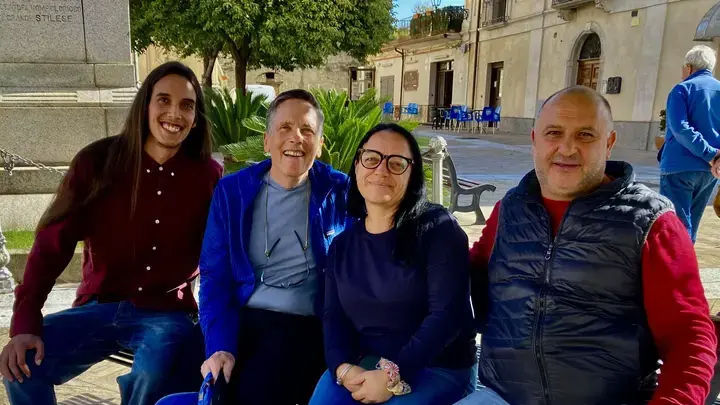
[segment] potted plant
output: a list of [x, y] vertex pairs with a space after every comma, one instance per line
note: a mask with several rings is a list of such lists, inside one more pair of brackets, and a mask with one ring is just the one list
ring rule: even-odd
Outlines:
[[659, 131], [655, 138], [655, 145], [658, 150], [663, 146], [665, 140], [666, 124], [666, 110], [664, 109], [659, 112], [660, 120]]

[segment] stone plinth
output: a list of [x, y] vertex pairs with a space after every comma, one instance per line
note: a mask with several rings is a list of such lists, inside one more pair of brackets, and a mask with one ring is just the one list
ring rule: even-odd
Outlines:
[[[135, 70], [131, 57], [128, 0], [0, 0], [0, 148], [48, 166], [67, 166], [79, 149], [94, 141], [120, 132], [128, 108], [136, 90]], [[30, 170], [17, 173], [15, 178], [8, 179], [6, 173], [0, 172], [0, 194], [39, 194], [52, 193], [62, 177], [54, 173]]]

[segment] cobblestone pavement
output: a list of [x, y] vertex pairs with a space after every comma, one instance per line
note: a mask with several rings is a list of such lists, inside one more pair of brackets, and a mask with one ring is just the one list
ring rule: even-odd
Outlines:
[[[494, 204], [532, 168], [531, 148], [528, 134], [473, 135], [431, 130], [419, 127], [415, 132], [422, 136], [443, 136], [448, 144], [448, 149], [454, 160], [460, 176], [480, 182], [494, 184], [497, 188], [496, 193], [484, 193], [482, 202], [484, 214], [488, 217]], [[115, 379], [129, 370], [111, 362], [102, 362], [82, 375], [57, 389], [58, 402], [62, 405], [119, 405], [120, 401]], [[696, 247], [701, 268], [701, 273], [707, 296], [712, 306], [712, 313], [720, 311], [720, 225], [719, 220], [709, 207], [702, 222]], [[624, 160], [633, 164], [638, 180], [657, 190], [659, 186], [659, 172], [654, 152], [617, 149], [613, 153], [612, 159]], [[72, 301], [76, 285], [57, 286], [51, 294], [43, 312], [50, 313], [67, 308]], [[0, 346], [7, 342], [7, 328], [10, 320], [12, 305], [12, 295], [0, 295]], [[473, 214], [457, 213], [458, 219], [468, 234], [471, 243], [479, 238], [484, 226], [475, 226]], [[0, 405], [8, 405], [4, 390], [0, 390]], [[187, 390], [196, 390], [195, 386]]]

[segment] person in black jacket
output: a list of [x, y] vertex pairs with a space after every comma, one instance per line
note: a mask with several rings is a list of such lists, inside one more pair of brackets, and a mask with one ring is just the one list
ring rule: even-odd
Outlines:
[[[622, 161], [608, 161], [617, 137], [608, 100], [594, 90], [581, 86], [564, 89], [548, 98], [540, 111], [532, 134], [534, 169], [497, 204], [471, 254], [471, 277], [487, 279], [488, 287], [473, 292], [473, 303], [477, 303], [476, 314], [484, 315], [480, 364], [480, 381], [485, 387], [461, 403], [465, 405], [505, 404], [520, 405], [575, 405], [702, 404], [707, 396], [715, 358], [716, 339], [699, 274], [697, 259], [689, 236], [669, 200], [636, 182], [632, 166]], [[657, 373], [659, 359], [663, 362], [659, 379]]]
[[360, 220], [335, 238], [330, 248], [326, 270], [324, 326], [325, 354], [329, 369], [322, 377], [311, 400], [310, 405], [368, 403], [450, 405], [474, 390], [476, 379], [475, 333], [469, 295], [467, 236], [449, 212], [441, 206], [429, 204], [426, 200], [421, 156], [418, 144], [410, 132], [395, 124], [379, 124], [361, 140], [350, 176], [351, 185], [348, 197], [348, 214]]

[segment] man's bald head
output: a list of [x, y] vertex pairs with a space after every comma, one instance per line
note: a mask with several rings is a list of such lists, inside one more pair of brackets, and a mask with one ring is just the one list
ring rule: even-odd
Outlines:
[[560, 90], [553, 94], [544, 101], [537, 114], [535, 121], [536, 121], [547, 105], [552, 103], [561, 97], [568, 96], [582, 97], [595, 103], [595, 105], [603, 110], [603, 114], [607, 119], [607, 128], [611, 131], [614, 126], [611, 107], [607, 99], [594, 89], [580, 85], [574, 85]]
[[536, 119], [532, 134], [534, 164], [543, 195], [547, 199], [568, 201], [590, 192], [598, 187], [603, 181], [606, 162], [616, 141], [616, 135], [613, 126], [611, 109], [606, 99], [593, 89], [581, 86], [575, 86], [561, 90], [549, 97], [542, 106]]

